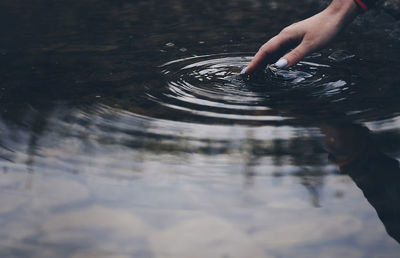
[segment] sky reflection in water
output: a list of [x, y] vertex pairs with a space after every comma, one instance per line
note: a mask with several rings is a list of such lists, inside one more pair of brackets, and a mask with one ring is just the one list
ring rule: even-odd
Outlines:
[[33, 8], [31, 3], [5, 1], [1, 9], [6, 10], [2, 24], [14, 17], [14, 26], [19, 32], [4, 28], [7, 34], [0, 39], [3, 63], [0, 67], [5, 81], [1, 84], [0, 149], [0, 226], [0, 257], [377, 257], [397, 257], [399, 253], [399, 168], [397, 160], [400, 156], [398, 77], [394, 76], [399, 67], [397, 41], [378, 30], [365, 31], [356, 25], [329, 49], [313, 54], [288, 72], [271, 67], [251, 78], [237, 75], [264, 39], [276, 33], [288, 21], [280, 19], [281, 15], [299, 19], [315, 11], [315, 2], [271, 1], [226, 1], [213, 3], [173, 1], [140, 1], [133, 3], [122, 1], [84, 1], [49, 5], [43, 1]]

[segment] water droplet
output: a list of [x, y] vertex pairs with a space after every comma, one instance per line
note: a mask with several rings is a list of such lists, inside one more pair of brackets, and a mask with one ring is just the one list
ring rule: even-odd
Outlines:
[[328, 58], [336, 62], [341, 62], [348, 59], [353, 58], [355, 55], [348, 52], [344, 50], [336, 50], [338, 51], [334, 51], [330, 56], [329, 54]]

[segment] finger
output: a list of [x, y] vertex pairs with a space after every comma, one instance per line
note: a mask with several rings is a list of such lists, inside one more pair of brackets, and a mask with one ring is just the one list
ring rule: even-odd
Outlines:
[[276, 60], [281, 52], [283, 47], [288, 40], [288, 39], [285, 38], [281, 36], [275, 36], [262, 46], [253, 58], [251, 62], [249, 64], [242, 72], [242, 74], [246, 73], [246, 74], [254, 72], [256, 70], [264, 68], [267, 64], [272, 62]]
[[278, 60], [275, 64], [278, 68], [287, 68], [296, 64], [297, 63], [308, 54], [313, 51], [312, 47], [308, 44], [303, 42], [301, 44]]

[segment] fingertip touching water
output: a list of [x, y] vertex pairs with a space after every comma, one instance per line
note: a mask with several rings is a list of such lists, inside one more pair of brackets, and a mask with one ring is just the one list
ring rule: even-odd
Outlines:
[[358, 101], [366, 96], [360, 79], [354, 74], [352, 66], [358, 62], [362, 62], [352, 53], [341, 50], [326, 50], [306, 57], [296, 65], [288, 69], [281, 69], [271, 65], [256, 73], [249, 75], [241, 72], [253, 58], [247, 53], [218, 54], [192, 57], [175, 60], [164, 64], [159, 67], [166, 81], [165, 87], [160, 91], [149, 88], [146, 94], [149, 100], [154, 101], [168, 109], [174, 111], [186, 113], [185, 119], [192, 116], [192, 122], [198, 119], [212, 123], [247, 123], [266, 124], [270, 123], [291, 124], [299, 121], [334, 120], [345, 118], [354, 121], [366, 121], [376, 118], [377, 113], [381, 114], [383, 119], [397, 114], [373, 105], [384, 98], [386, 102], [397, 101], [393, 95], [375, 96], [377, 100], [366, 103]]

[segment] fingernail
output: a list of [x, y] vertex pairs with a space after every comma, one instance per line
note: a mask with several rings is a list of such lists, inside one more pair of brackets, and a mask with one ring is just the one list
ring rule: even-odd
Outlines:
[[241, 70], [240, 75], [241, 75], [245, 74], [247, 69], [247, 67], [245, 67]]
[[278, 60], [275, 64], [275, 66], [277, 66], [278, 68], [282, 68], [286, 66], [287, 66], [288, 62], [286, 59], [282, 59]]

